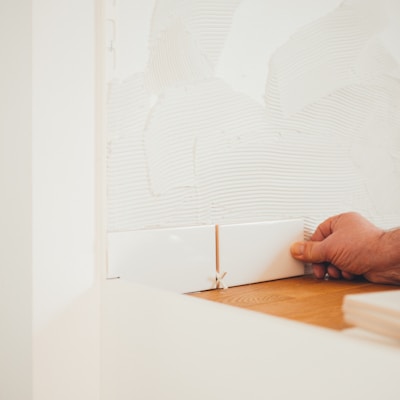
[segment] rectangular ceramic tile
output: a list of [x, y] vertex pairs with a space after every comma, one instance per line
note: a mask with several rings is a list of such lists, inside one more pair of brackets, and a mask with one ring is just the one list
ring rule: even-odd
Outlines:
[[386, 292], [381, 292], [369, 293], [346, 295], [343, 302], [343, 311], [345, 321], [351, 324], [369, 331], [400, 340], [400, 290], [391, 290]]
[[210, 289], [215, 287], [215, 226], [193, 227], [108, 233], [108, 277], [118, 277], [135, 282], [181, 293]]
[[233, 286], [296, 276], [304, 274], [304, 265], [290, 257], [290, 246], [294, 241], [303, 240], [304, 236], [303, 229], [303, 221], [297, 219], [280, 221], [229, 225], [219, 225], [219, 269], [221, 273], [227, 272], [223, 282], [229, 286]]

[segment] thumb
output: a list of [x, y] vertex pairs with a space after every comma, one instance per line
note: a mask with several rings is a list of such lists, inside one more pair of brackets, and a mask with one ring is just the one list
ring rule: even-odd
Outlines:
[[325, 252], [324, 247], [322, 242], [309, 241], [305, 242], [296, 242], [292, 244], [290, 250], [292, 255], [295, 259], [309, 263], [321, 263], [327, 261]]

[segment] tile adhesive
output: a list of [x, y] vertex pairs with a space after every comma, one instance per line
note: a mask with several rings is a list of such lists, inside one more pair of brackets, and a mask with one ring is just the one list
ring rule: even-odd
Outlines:
[[[122, 76], [114, 76], [108, 83], [107, 114], [107, 147], [108, 232], [167, 227], [249, 222], [304, 217], [306, 233], [310, 234], [323, 219], [336, 213], [351, 210], [359, 211], [382, 227], [400, 226], [400, 73], [399, 60], [382, 39], [389, 26], [384, 1], [254, 1], [193, 0], [189, 1], [155, 1], [148, 31], [142, 31], [148, 51], [144, 68]], [[307, 6], [301, 15], [286, 19], [297, 2]]]

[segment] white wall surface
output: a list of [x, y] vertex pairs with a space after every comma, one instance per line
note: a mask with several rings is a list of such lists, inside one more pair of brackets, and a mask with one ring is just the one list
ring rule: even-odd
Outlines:
[[0, 1], [0, 47], [2, 51], [0, 66], [0, 226], [0, 400], [32, 400], [32, 195], [31, 190], [32, 96], [32, 81], [31, 0], [16, 0], [11, 2]]
[[44, 400], [99, 399], [99, 272], [95, 266], [95, 44], [95, 2], [91, 0], [54, 1], [33, 0], [33, 215], [33, 269], [34, 399]]
[[145, 3], [141, 0], [118, 0], [116, 4], [116, 33], [114, 42], [116, 67], [111, 73], [108, 107], [108, 231], [124, 231], [165, 227], [248, 222], [292, 218], [304, 218], [307, 233], [311, 233], [322, 220], [336, 213], [352, 210], [360, 212], [384, 228], [400, 225], [400, 166], [400, 114], [399, 3], [391, 0], [205, 0], [171, 1], [155, 0]]
[[5, 400], [72, 400], [99, 399], [99, 321], [99, 277], [95, 265], [95, 106], [95, 1], [73, 1], [17, 0], [10, 2], [0, 2], [0, 41], [3, 51], [0, 64], [0, 184], [1, 188], [0, 205], [0, 399]]

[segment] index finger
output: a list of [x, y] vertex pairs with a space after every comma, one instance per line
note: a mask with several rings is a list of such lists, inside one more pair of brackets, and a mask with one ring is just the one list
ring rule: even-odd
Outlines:
[[310, 239], [312, 241], [322, 241], [332, 234], [333, 233], [332, 224], [334, 217], [330, 217], [319, 225], [316, 230], [313, 234]]

